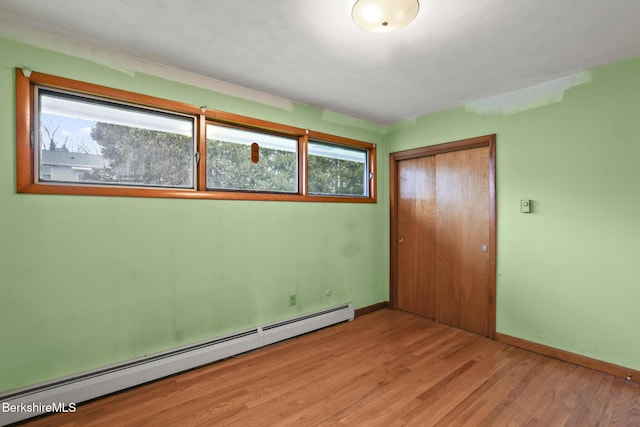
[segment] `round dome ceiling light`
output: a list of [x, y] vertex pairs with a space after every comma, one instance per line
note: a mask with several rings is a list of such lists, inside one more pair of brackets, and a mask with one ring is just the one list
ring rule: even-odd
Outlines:
[[419, 10], [419, 0], [357, 0], [352, 9], [352, 19], [360, 28], [366, 31], [383, 33], [397, 30], [406, 26], [414, 20]]

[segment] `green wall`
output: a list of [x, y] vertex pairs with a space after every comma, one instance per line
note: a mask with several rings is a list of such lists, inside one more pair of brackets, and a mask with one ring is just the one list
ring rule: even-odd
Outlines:
[[[350, 301], [358, 308], [387, 300], [388, 289], [385, 234], [385, 204], [304, 203], [157, 199], [15, 194], [15, 146], [14, 67], [30, 66], [33, 70], [227, 111], [375, 143], [383, 141], [377, 125], [354, 127], [349, 119], [325, 121], [323, 111], [298, 104], [288, 111], [140, 74], [122, 72], [84, 60], [0, 39], [0, 296], [0, 392], [45, 381], [202, 340]], [[297, 293], [298, 305], [289, 307], [289, 293]], [[383, 168], [379, 181], [387, 181]], [[379, 197], [384, 201], [388, 196], [381, 190]]]
[[[591, 82], [569, 89], [560, 102], [510, 115], [486, 115], [467, 112], [463, 106], [393, 126], [386, 135], [386, 143], [390, 152], [488, 134], [497, 134], [497, 331], [506, 334], [635, 369], [640, 369], [640, 341], [638, 333], [640, 322], [640, 175], [640, 57], [591, 71]], [[520, 214], [519, 199], [533, 199], [534, 213]]]
[[[640, 370], [638, 333], [640, 289], [640, 167], [640, 57], [591, 71], [591, 82], [567, 90], [562, 101], [510, 115], [476, 115], [460, 107], [385, 128], [298, 104], [289, 111], [142, 74], [124, 72], [70, 56], [0, 39], [0, 336], [0, 392], [41, 382], [349, 301], [359, 308], [388, 299], [389, 218], [387, 153], [487, 134], [497, 133], [498, 255], [497, 328], [499, 332]], [[15, 194], [14, 68], [26, 65], [34, 70], [292, 125], [378, 143], [378, 201], [377, 205], [194, 200], [176, 200]], [[534, 199], [534, 213], [520, 214], [519, 199]], [[290, 308], [288, 294], [298, 294], [298, 305]]]

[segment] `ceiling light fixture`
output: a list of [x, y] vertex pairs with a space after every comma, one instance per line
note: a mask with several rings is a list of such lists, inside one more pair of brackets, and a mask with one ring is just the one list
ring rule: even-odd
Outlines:
[[352, 19], [361, 29], [372, 32], [388, 32], [400, 29], [412, 22], [417, 15], [419, 8], [419, 0], [357, 0], [352, 9]]

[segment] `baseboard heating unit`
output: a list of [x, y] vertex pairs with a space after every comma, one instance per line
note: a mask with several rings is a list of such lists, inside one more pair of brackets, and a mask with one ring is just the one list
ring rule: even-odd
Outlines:
[[207, 364], [332, 325], [354, 319], [354, 309], [352, 303], [343, 305], [307, 314], [294, 318], [262, 326], [195, 344], [148, 356], [51, 382], [10, 392], [0, 396], [0, 425], [4, 426], [16, 422], [50, 412], [68, 411], [74, 409], [76, 404]]

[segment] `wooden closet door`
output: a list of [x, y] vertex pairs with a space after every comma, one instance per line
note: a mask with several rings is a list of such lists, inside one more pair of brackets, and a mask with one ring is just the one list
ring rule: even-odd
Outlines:
[[440, 322], [487, 336], [490, 335], [489, 313], [490, 309], [490, 257], [489, 248], [490, 238], [489, 147], [481, 147], [436, 155], [435, 163], [436, 179], [436, 319]]
[[405, 160], [398, 162], [398, 200], [397, 283], [398, 291], [397, 308], [434, 319], [435, 315], [435, 255], [436, 241], [435, 237], [436, 223], [435, 219], [436, 209], [435, 157], [429, 156]]

